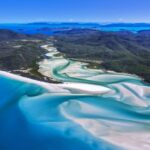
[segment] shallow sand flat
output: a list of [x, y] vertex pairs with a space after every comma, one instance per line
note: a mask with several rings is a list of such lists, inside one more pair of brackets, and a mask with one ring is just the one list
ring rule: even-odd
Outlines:
[[120, 149], [146, 150], [150, 148], [150, 144], [148, 140], [150, 133], [150, 86], [144, 83], [141, 79], [134, 75], [105, 72], [101, 70], [88, 69], [84, 63], [77, 62], [61, 57], [52, 57], [57, 53], [56, 49], [48, 46], [44, 46], [48, 51], [50, 58], [45, 59], [39, 63], [39, 71], [47, 76], [52, 77], [56, 80], [63, 82], [57, 85], [33, 80], [2, 71], [0, 71], [0, 97], [1, 101], [0, 106], [0, 146], [3, 145], [3, 149], [17, 149], [22, 150], [39, 149], [66, 150], [122, 150]]
[[66, 89], [70, 90], [74, 89], [75, 90], [81, 91], [81, 93], [94, 94], [98, 94], [105, 93], [110, 91], [111, 90], [105, 87], [96, 85], [80, 83], [71, 83], [67, 82], [69, 83], [55, 84], [47, 83], [39, 81], [34, 80], [20, 76], [10, 73], [2, 71], [0, 71], [0, 75], [1, 75], [11, 78], [15, 80], [19, 80], [21, 81], [30, 83], [38, 85], [47, 89], [48, 91], [49, 89], [52, 93], [52, 90], [60, 92], [64, 92], [68, 91]]
[[102, 94], [103, 92], [103, 94], [108, 92], [111, 90], [103, 86], [89, 84], [81, 83], [64, 83], [60, 85], [58, 85], [58, 86], [63, 88], [77, 90], [82, 93], [93, 94]]

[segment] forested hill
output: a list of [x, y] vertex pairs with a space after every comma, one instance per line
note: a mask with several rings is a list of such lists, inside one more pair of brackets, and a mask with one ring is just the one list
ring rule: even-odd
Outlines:
[[67, 54], [66, 55], [67, 57], [72, 58], [87, 60], [93, 60], [97, 62], [99, 61], [103, 63], [100, 65], [106, 69], [114, 70], [114, 71], [131, 73], [136, 74], [144, 78], [146, 82], [147, 81], [150, 82], [150, 31], [148, 30], [140, 31], [136, 33], [133, 33], [129, 31], [107, 32], [100, 31], [96, 30], [86, 29], [75, 29], [67, 31], [59, 32], [58, 32], [56, 36], [54, 37], [58, 40], [55, 44], [60, 52]]

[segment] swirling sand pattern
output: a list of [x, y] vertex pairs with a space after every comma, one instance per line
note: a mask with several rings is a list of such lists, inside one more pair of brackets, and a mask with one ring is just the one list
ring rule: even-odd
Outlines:
[[137, 77], [137, 76], [112, 72], [106, 72], [99, 70], [88, 69], [85, 63], [82, 63], [69, 60], [62, 57], [56, 57], [57, 51], [54, 47], [44, 46], [49, 52], [47, 55], [49, 58], [39, 63], [40, 67], [39, 71], [46, 76], [50, 76], [57, 80], [62, 81], [62, 84], [50, 84], [32, 80], [1, 71], [0, 74], [0, 96], [1, 100], [0, 105], [0, 149], [5, 150], [69, 150], [119, 150], [123, 149], [136, 150], [145, 150], [150, 149], [150, 144], [149, 140], [150, 136], [150, 86]]

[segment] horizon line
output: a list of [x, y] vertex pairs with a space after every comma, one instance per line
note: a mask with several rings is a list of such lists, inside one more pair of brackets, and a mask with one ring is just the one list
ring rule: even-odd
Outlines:
[[59, 24], [64, 23], [79, 23], [84, 24], [88, 23], [95, 24], [120, 24], [118, 23], [127, 24], [150, 24], [150, 22], [116, 22], [118, 21], [114, 22], [97, 22], [99, 21], [95, 22], [91, 21], [92, 22], [88, 21], [87, 22], [77, 21], [71, 21], [73, 22], [67, 21], [35, 21], [31, 22], [0, 22], [0, 24], [34, 24], [38, 23], [36, 24], [41, 23], [41, 24], [44, 23], [50, 24], [61, 23]]

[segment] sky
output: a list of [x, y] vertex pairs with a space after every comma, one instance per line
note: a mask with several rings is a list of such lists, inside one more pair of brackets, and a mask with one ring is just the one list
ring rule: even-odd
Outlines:
[[120, 22], [149, 22], [150, 24], [150, 0], [0, 0], [0, 23], [13, 23], [36, 22], [97, 22], [101, 23]]

